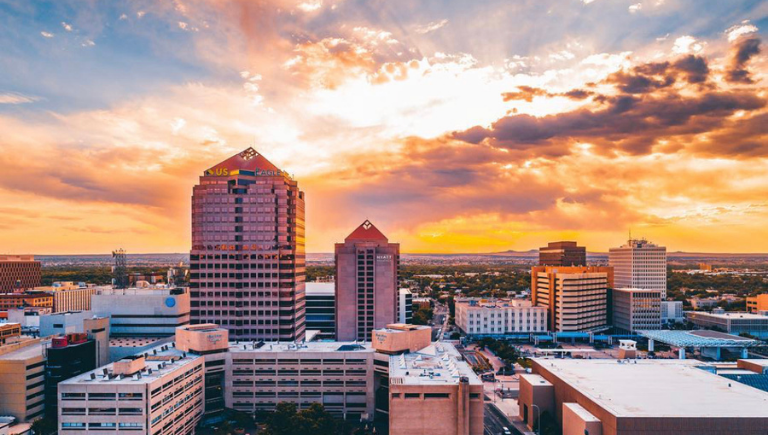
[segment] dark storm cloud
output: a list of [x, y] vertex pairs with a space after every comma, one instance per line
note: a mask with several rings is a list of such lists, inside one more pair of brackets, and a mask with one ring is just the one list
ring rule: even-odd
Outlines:
[[491, 128], [475, 127], [465, 131], [453, 133], [453, 137], [463, 141], [476, 144], [487, 140], [491, 145], [511, 149], [522, 149], [559, 140], [572, 140], [586, 139], [600, 143], [605, 147], [617, 147], [632, 153], [647, 153], [655, 141], [663, 137], [694, 134], [710, 131], [723, 124], [724, 118], [740, 110], [751, 111], [765, 107], [765, 99], [758, 97], [751, 92], [734, 91], [730, 92], [710, 92], [694, 97], [685, 97], [676, 93], [668, 93], [658, 96], [646, 95], [640, 98], [624, 95], [613, 97], [605, 97], [603, 107], [595, 111], [584, 109], [542, 117], [518, 115], [504, 117], [492, 124]]
[[759, 38], [750, 38], [740, 40], [735, 47], [735, 51], [731, 60], [726, 76], [726, 80], [733, 83], [740, 83], [749, 84], [753, 83], [750, 73], [746, 67], [747, 64], [752, 57], [760, 53], [760, 44], [761, 42]]
[[605, 82], [613, 85], [622, 92], [633, 94], [649, 93], [669, 87], [682, 80], [690, 84], [701, 84], [707, 81], [709, 70], [707, 62], [702, 56], [688, 55], [671, 62], [656, 62], [639, 65], [627, 71], [623, 70], [610, 75]]

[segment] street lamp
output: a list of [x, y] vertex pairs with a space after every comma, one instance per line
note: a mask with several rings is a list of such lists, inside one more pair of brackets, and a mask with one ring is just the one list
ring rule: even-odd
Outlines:
[[540, 434], [541, 432], [541, 426], [540, 428], [541, 422], [540, 423], [541, 417], [541, 411], [539, 407], [537, 405], [533, 404], [532, 403], [532, 407], [534, 411], [537, 409], [538, 409], [538, 423], [536, 429], [536, 434]]

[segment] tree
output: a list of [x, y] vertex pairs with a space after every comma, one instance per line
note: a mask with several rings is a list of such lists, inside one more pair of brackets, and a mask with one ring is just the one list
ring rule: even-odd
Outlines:
[[324, 408], [320, 403], [312, 403], [309, 408], [301, 411], [294, 416], [292, 425], [296, 434], [317, 435], [336, 435], [337, 422]]
[[295, 403], [285, 402], [281, 402], [277, 404], [275, 411], [268, 417], [264, 427], [263, 434], [266, 435], [294, 435], [292, 421], [297, 412], [297, 406]]
[[47, 416], [36, 420], [32, 423], [31, 428], [35, 435], [47, 435], [54, 434], [58, 431], [57, 423], [55, 418], [51, 416]]
[[268, 416], [263, 430], [260, 434], [269, 435], [332, 435], [348, 433], [351, 429], [341, 421], [336, 420], [320, 403], [312, 403], [309, 408], [297, 412], [297, 408], [296, 404], [287, 402], [282, 402], [277, 405], [275, 412]]
[[432, 319], [433, 315], [433, 311], [432, 308], [424, 304], [418, 306], [417, 310], [413, 314], [413, 318], [412, 322], [416, 325], [428, 325]]

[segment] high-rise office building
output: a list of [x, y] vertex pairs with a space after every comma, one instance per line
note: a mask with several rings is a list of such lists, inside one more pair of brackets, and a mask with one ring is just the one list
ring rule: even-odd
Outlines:
[[34, 256], [30, 255], [0, 255], [0, 292], [9, 292], [22, 289], [29, 289], [41, 285], [41, 261], [34, 261]]
[[289, 174], [278, 168], [252, 148], [248, 149], [206, 170], [193, 190], [192, 203], [192, 249], [190, 254], [191, 323], [217, 323], [230, 331], [230, 336], [235, 339], [256, 339], [290, 341], [303, 339], [305, 328], [305, 253], [304, 194]]
[[597, 331], [607, 329], [608, 323], [608, 289], [613, 287], [613, 269], [609, 267], [561, 267], [540, 266], [532, 268], [531, 279], [532, 301], [534, 305], [548, 308], [549, 330], [558, 332], [573, 331], [582, 332]]
[[344, 243], [337, 243], [335, 247], [336, 279], [336, 339], [340, 341], [350, 341], [354, 340], [369, 341], [373, 330], [383, 328], [388, 324], [396, 323], [398, 310], [398, 288], [399, 244], [391, 243], [370, 221], [366, 220], [346, 238]]
[[586, 248], [578, 246], [576, 242], [566, 241], [550, 242], [547, 247], [543, 247], [539, 248], [539, 266], [586, 266]]
[[635, 288], [661, 291], [661, 300], [666, 300], [667, 284], [667, 270], [666, 247], [656, 245], [644, 239], [629, 239], [626, 244], [618, 248], [610, 248], [609, 253], [609, 265], [614, 268], [615, 284], [616, 288]]
[[318, 340], [335, 340], [335, 334], [336, 317], [335, 308], [335, 284], [332, 282], [308, 282], [306, 285], [306, 330], [311, 330], [318, 331], [316, 338]]

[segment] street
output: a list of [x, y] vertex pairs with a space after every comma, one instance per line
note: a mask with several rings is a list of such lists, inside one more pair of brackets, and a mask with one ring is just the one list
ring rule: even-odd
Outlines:
[[484, 420], [484, 435], [499, 435], [504, 433], [502, 428], [507, 427], [513, 435], [522, 435], [492, 403], [486, 401], [485, 405]]
[[433, 341], [440, 341], [444, 332], [445, 332], [447, 326], [449, 310], [445, 304], [435, 303], [433, 310], [432, 326], [433, 330]]

